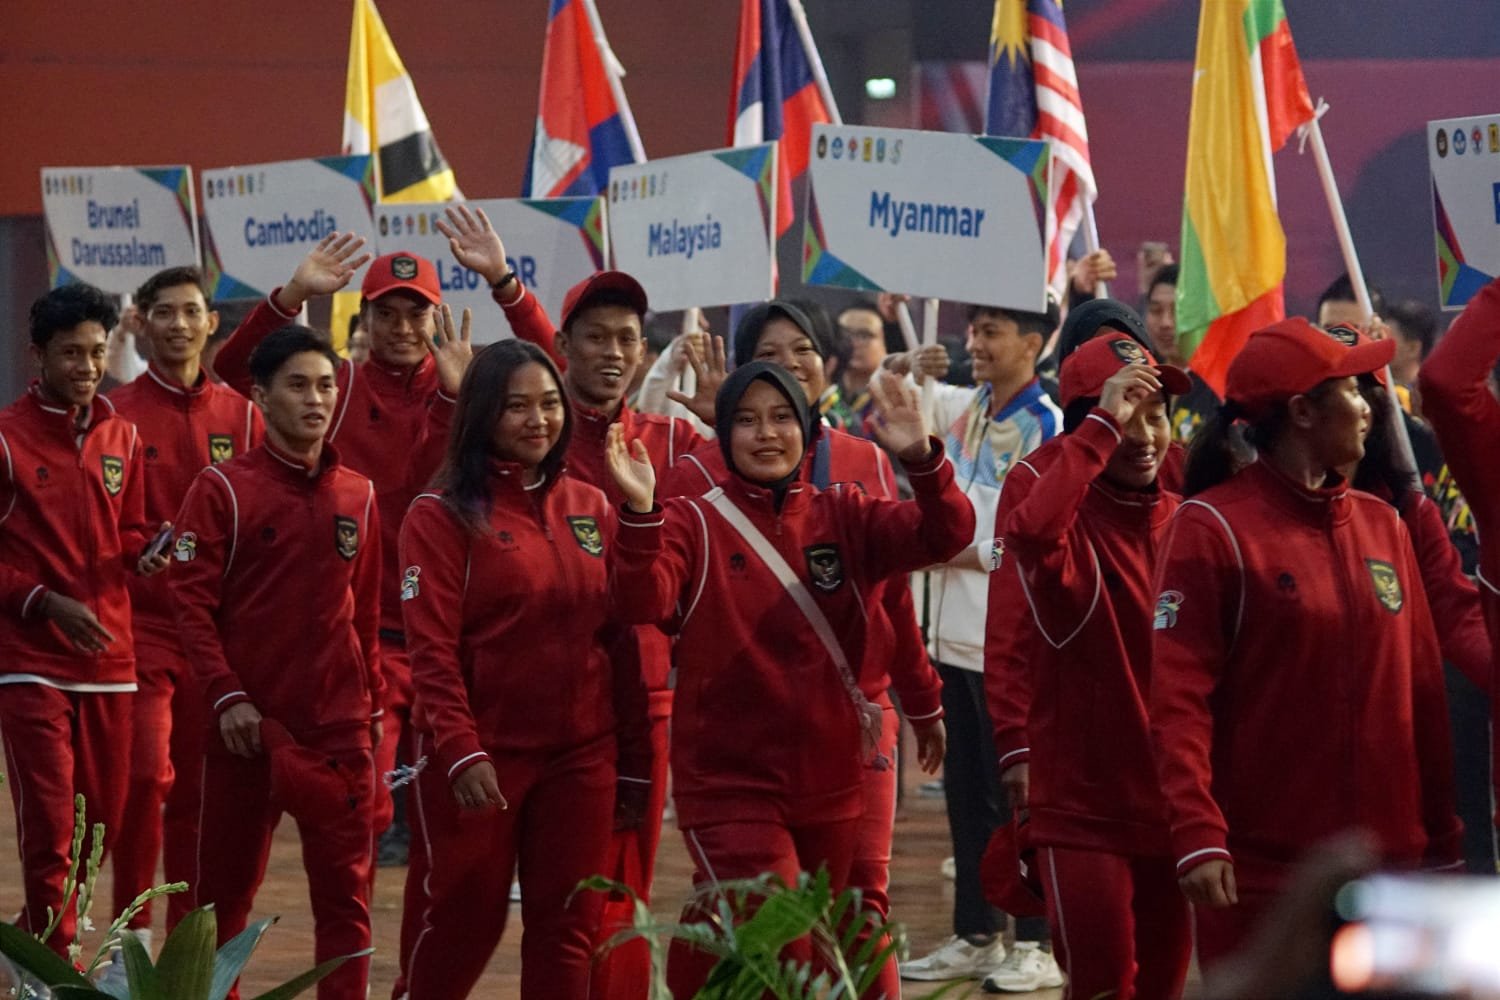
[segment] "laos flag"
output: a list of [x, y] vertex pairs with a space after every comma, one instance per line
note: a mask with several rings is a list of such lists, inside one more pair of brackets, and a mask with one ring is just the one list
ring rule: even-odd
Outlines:
[[523, 197], [536, 198], [597, 195], [607, 188], [609, 171], [613, 166], [638, 162], [625, 124], [630, 110], [623, 106], [623, 88], [616, 97], [618, 67], [608, 49], [601, 29], [596, 30], [587, 0], [550, 0], [536, 124], [523, 187]]
[[777, 235], [781, 235], [792, 225], [794, 213], [789, 183], [806, 171], [809, 162], [811, 125], [832, 121], [831, 109], [826, 106], [814, 77], [810, 55], [792, 15], [791, 4], [800, 0], [742, 0], [736, 50], [735, 71], [729, 116], [729, 143], [734, 146], [752, 145], [774, 140], [779, 141], [777, 212]]

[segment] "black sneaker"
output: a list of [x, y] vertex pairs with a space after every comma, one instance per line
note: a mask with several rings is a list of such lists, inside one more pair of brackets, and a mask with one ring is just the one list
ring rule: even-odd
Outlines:
[[381, 868], [404, 867], [409, 861], [410, 834], [408, 826], [400, 823], [392, 823], [381, 835], [377, 844], [376, 866]]

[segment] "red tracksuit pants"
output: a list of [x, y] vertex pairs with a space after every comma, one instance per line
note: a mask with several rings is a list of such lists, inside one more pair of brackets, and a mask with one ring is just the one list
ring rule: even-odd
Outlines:
[[[638, 898], [649, 902], [656, 857], [661, 837], [663, 813], [669, 780], [669, 757], [671, 690], [652, 692], [650, 698], [651, 783], [644, 817], [639, 829], [614, 832], [603, 873], [632, 889]], [[591, 1000], [645, 1000], [649, 991], [651, 971], [649, 945], [643, 940], [633, 940], [612, 949], [597, 958], [590, 987]], [[632, 925], [634, 906], [628, 897], [612, 898], [604, 904], [597, 947], [607, 941], [618, 932]]]
[[[716, 882], [755, 878], [765, 872], [779, 876], [787, 885], [794, 885], [799, 873], [827, 866], [835, 894], [848, 887], [860, 822], [855, 818], [841, 821], [794, 825], [763, 819], [721, 822], [682, 830], [694, 867], [693, 881], [696, 888]], [[668, 986], [677, 1000], [693, 998], [706, 982], [718, 958], [674, 939], [669, 947]], [[786, 948], [783, 958], [805, 963], [813, 958], [810, 940], [805, 938]], [[703, 920], [702, 912], [691, 905], [682, 912], [683, 923]]]
[[75, 935], [75, 907], [63, 905], [63, 885], [68, 869], [74, 825], [74, 794], [85, 796], [88, 825], [104, 823], [106, 851], [121, 825], [131, 737], [131, 693], [76, 693], [34, 683], [0, 684], [0, 734], [7, 764], [7, 778], [15, 810], [25, 898], [18, 925], [37, 935], [47, 928], [49, 908], [63, 915], [48, 945], [62, 956]]
[[1194, 935], [1199, 966], [1208, 982], [1213, 979], [1215, 964], [1235, 954], [1248, 943], [1264, 917], [1279, 897], [1279, 893], [1239, 889], [1237, 893], [1239, 901], [1233, 906], [1222, 908], [1203, 906], [1193, 906]]
[[389, 827], [395, 815], [395, 796], [409, 794], [409, 785], [387, 790], [383, 776], [394, 770], [401, 750], [410, 750], [410, 711], [413, 692], [409, 657], [403, 644], [382, 632], [381, 667], [386, 682], [385, 711], [381, 718], [383, 735], [381, 743], [375, 750], [376, 792], [373, 826], [377, 837]]
[[[157, 860], [162, 858], [165, 882], [192, 881], [196, 848], [198, 811], [196, 775], [202, 755], [202, 699], [189, 666], [179, 650], [141, 643], [137, 649], [138, 689], [134, 697], [129, 781], [123, 817], [113, 850], [113, 911], [123, 913], [139, 894], [155, 885]], [[191, 908], [191, 893], [178, 893], [167, 898], [169, 931]], [[132, 930], [151, 927], [152, 907], [148, 902], [128, 925]]]
[[[895, 765], [900, 732], [900, 718], [887, 693], [875, 702], [884, 709], [880, 751], [892, 765], [882, 771], [867, 765], [863, 773], [863, 809], [857, 825], [855, 851], [848, 881], [849, 886], [862, 890], [864, 905], [885, 920], [890, 915], [889, 876], [899, 775]], [[898, 964], [894, 956], [882, 967], [880, 975], [867, 997], [895, 1000], [901, 996], [901, 982]]]
[[[604, 871], [613, 827], [616, 738], [611, 734], [575, 748], [551, 753], [490, 753], [508, 809], [462, 812], [454, 799], [450, 780], [442, 768], [428, 765], [417, 779], [411, 860], [407, 876], [401, 935], [400, 971], [392, 996], [412, 1000], [455, 1000], [469, 996], [501, 938], [507, 921], [512, 873], [518, 870], [522, 891], [521, 1000], [583, 1000], [588, 996], [593, 944], [597, 935], [604, 898], [596, 892], [574, 892], [581, 880]], [[418, 732], [415, 759], [431, 753], [432, 734]]]
[[[201, 758], [199, 781], [201, 810], [195, 876], [191, 881], [196, 905], [215, 904], [220, 946], [245, 928], [257, 890], [264, 878], [274, 831], [282, 815], [270, 797], [270, 770], [267, 756], [248, 759], [228, 754], [222, 747], [211, 747]], [[326, 750], [345, 770], [357, 774], [362, 767], [367, 776], [358, 810], [331, 823], [297, 821], [315, 926], [315, 959], [317, 963], [368, 948], [372, 942], [368, 895], [374, 836], [372, 827], [374, 772], [371, 750]], [[351, 960], [318, 984], [318, 1000], [366, 1000], [369, 958]], [[237, 1000], [238, 988], [229, 997]]]
[[1070, 1000], [1086, 1000], [1103, 995], [1115, 1000], [1168, 1000], [1181, 996], [1192, 950], [1190, 909], [1178, 886], [1173, 860], [1166, 857], [1133, 857], [1101, 851], [1044, 846], [1038, 852], [1055, 955], [1068, 977], [1066, 997]]

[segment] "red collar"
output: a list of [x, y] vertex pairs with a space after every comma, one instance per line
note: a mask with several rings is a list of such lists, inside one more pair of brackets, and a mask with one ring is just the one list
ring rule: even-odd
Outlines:
[[67, 430], [70, 436], [76, 435], [80, 430], [87, 433], [104, 421], [114, 416], [115, 410], [113, 403], [103, 394], [97, 392], [90, 407], [87, 424], [80, 428], [76, 423], [78, 407], [62, 407], [42, 398], [39, 380], [33, 380], [28, 387], [27, 396], [34, 408], [34, 412], [39, 419], [49, 424], [56, 422]]
[[145, 386], [156, 395], [190, 405], [197, 405], [207, 400], [210, 382], [205, 369], [200, 368], [199, 377], [191, 387], [184, 386], [159, 369], [152, 361], [148, 366], [142, 381]]
[[1292, 516], [1311, 522], [1320, 522], [1326, 519], [1343, 520], [1348, 514], [1348, 483], [1340, 476], [1332, 473], [1327, 485], [1311, 489], [1291, 478], [1267, 460], [1259, 459], [1241, 473], [1250, 475], [1277, 507]]
[[328, 480], [330, 476], [341, 464], [339, 453], [334, 446], [325, 440], [321, 449], [318, 469], [311, 476], [306, 465], [298, 458], [281, 451], [267, 435], [263, 443], [267, 468], [278, 478], [291, 483], [303, 485], [320, 484]]

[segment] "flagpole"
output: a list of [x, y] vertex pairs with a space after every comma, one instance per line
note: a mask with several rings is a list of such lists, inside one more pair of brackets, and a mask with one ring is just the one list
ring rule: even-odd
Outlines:
[[594, 0], [581, 0], [588, 17], [595, 44], [606, 67], [606, 76], [635, 162], [640, 163], [647, 159], [635, 119], [626, 98], [622, 82], [625, 71], [609, 44]]
[[810, 27], [801, 0], [787, 0], [791, 16], [796, 26], [799, 38], [813, 75], [815, 82], [833, 125], [843, 125], [844, 123], [835, 101], [826, 71], [813, 39]]

